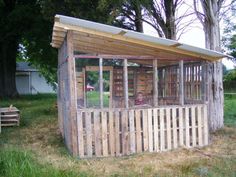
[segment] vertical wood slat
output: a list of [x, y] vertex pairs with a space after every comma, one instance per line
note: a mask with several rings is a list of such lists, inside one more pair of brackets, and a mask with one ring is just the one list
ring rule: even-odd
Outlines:
[[147, 125], [148, 129], [148, 146], [149, 148], [148, 147], [149, 152], [153, 152], [153, 133], [152, 118], [153, 118], [152, 115], [152, 109], [148, 109], [147, 112], [148, 127]]
[[108, 156], [108, 147], [107, 132], [107, 112], [103, 111], [101, 113], [102, 129], [102, 148], [103, 156]]
[[85, 112], [85, 124], [86, 132], [86, 136], [87, 150], [86, 148], [87, 152], [87, 156], [89, 157], [92, 157], [92, 133], [91, 118], [91, 112], [87, 112], [89, 111]]
[[125, 155], [127, 155], [129, 153], [128, 150], [128, 132], [127, 134], [128, 130], [128, 116], [127, 112], [128, 114], [127, 110], [123, 111], [122, 110], [121, 115], [122, 135], [122, 152], [123, 150], [122, 154]]
[[204, 133], [204, 145], [208, 145], [208, 137], [209, 133], [208, 130], [209, 132], [208, 127], [207, 112], [207, 105], [203, 105], [203, 115], [202, 113], [204, 125], [204, 131], [203, 129]]
[[115, 139], [114, 124], [114, 115], [113, 111], [109, 111], [109, 139], [110, 155], [113, 156], [114, 156], [115, 152]]
[[188, 149], [190, 146], [190, 141], [189, 126], [189, 107], [185, 107], [185, 145]]
[[165, 138], [164, 135], [165, 137], [164, 128], [164, 110], [162, 107], [160, 110], [160, 151], [163, 151], [165, 148]]
[[78, 136], [78, 149], [79, 157], [82, 158], [84, 157], [84, 147], [83, 132], [83, 124], [82, 117], [82, 113], [83, 112], [79, 111], [77, 113], [77, 124], [78, 134], [77, 132]]
[[119, 127], [120, 122], [119, 117], [120, 119], [119, 114], [119, 112], [117, 111], [115, 111], [115, 144], [116, 150], [115, 148], [116, 156], [119, 156], [120, 154], [120, 128], [119, 130], [120, 125]]
[[183, 111], [181, 110], [183, 110], [181, 106], [179, 109], [179, 145], [182, 146], [183, 146], [184, 142], [183, 144]]
[[148, 117], [147, 109], [143, 109], [142, 112], [142, 116], [143, 130], [143, 143], [144, 151], [147, 151], [148, 149], [148, 125], [147, 123], [148, 119], [147, 115]]
[[142, 148], [141, 133], [141, 117], [140, 110], [135, 110], [135, 114], [136, 126], [136, 143], [137, 153], [142, 152]]
[[173, 132], [173, 148], [177, 148], [178, 144], [177, 146], [177, 127], [176, 120], [177, 122], [176, 113], [176, 108], [172, 108], [172, 118]]
[[135, 132], [134, 117], [134, 110], [130, 110], [129, 113], [129, 118], [130, 134], [130, 153], [132, 154], [136, 152]]
[[100, 108], [103, 108], [103, 59], [101, 58], [99, 58], [99, 96], [100, 100], [99, 98], [100, 104]]
[[170, 150], [171, 148], [171, 127], [170, 112], [170, 108], [166, 108], [166, 126], [167, 140], [167, 150]]
[[196, 120], [195, 115], [196, 117], [195, 111], [195, 107], [194, 105], [191, 109], [191, 114], [192, 122], [191, 120], [192, 124], [192, 146], [195, 147], [196, 145]]
[[197, 114], [198, 118], [197, 116], [198, 122], [198, 144], [199, 146], [203, 146], [202, 130], [202, 118], [201, 114], [202, 116], [201, 111], [201, 107], [199, 106], [197, 106]]
[[94, 111], [94, 137], [95, 145], [94, 143], [95, 147], [94, 145], [95, 149], [95, 155], [98, 157], [102, 156], [101, 155], [101, 130], [100, 126], [101, 128], [100, 121], [100, 112], [98, 111]]
[[154, 137], [154, 150], [155, 152], [159, 151], [159, 139], [158, 135], [159, 137], [158, 133], [159, 129], [158, 131], [158, 109], [153, 109], [153, 125], [154, 123], [153, 127], [154, 135], [153, 133]]

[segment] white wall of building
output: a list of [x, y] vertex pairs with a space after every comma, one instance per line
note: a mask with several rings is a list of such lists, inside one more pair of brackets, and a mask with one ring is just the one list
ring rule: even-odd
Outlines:
[[46, 79], [42, 76], [40, 75], [38, 71], [32, 71], [28, 72], [17, 72], [16, 75], [16, 84], [17, 90], [19, 94], [30, 94], [47, 93], [55, 93], [55, 92], [50, 84], [47, 83]]

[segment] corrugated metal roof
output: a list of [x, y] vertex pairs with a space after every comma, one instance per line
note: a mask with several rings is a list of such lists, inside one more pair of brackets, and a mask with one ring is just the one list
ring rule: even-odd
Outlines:
[[[116, 35], [123, 34], [120, 36], [123, 36], [125, 40], [126, 39], [132, 39], [149, 44], [150, 43], [155, 45], [160, 47], [160, 46], [165, 47], [165, 52], [169, 50], [172, 52], [179, 51], [185, 52], [189, 52], [189, 54], [194, 53], [197, 57], [199, 54], [199, 58], [203, 58], [206, 59], [208, 55], [208, 57], [212, 58], [208, 60], [216, 60], [225, 57], [226, 55], [222, 53], [215, 51], [202, 48], [196, 47], [178, 42], [173, 40], [162, 38], [150, 36], [149, 35], [133, 31], [120, 28], [103, 24], [71, 17], [60, 15], [56, 15], [55, 18], [55, 22], [60, 23], [62, 28], [63, 25], [65, 25], [64, 30], [68, 30], [72, 26], [95, 31], [98, 32], [106, 33], [110, 35]], [[53, 33], [52, 45], [58, 48], [59, 46], [62, 42], [58, 41], [58, 37], [56, 40], [56, 33]], [[55, 23], [54, 25], [54, 29], [56, 27]], [[163, 48], [159, 49], [163, 51]]]

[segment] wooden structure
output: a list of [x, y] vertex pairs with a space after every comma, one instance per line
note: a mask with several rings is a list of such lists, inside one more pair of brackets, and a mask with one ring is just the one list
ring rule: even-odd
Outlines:
[[[207, 71], [206, 62], [215, 61], [225, 56], [220, 53], [204, 49], [197, 48], [170, 40], [152, 37], [140, 33], [70, 17], [56, 15], [51, 46], [58, 48], [58, 106], [60, 130], [64, 138], [66, 146], [73, 156], [82, 158], [127, 155], [142, 152], [153, 152], [164, 151], [182, 147], [188, 148], [208, 145], [208, 130], [207, 93], [212, 83], [206, 83]], [[85, 89], [87, 80], [87, 71], [96, 71], [99, 75], [98, 79], [99, 105], [94, 107], [89, 107]], [[104, 71], [109, 71], [109, 104], [105, 105], [104, 88]], [[136, 105], [135, 99], [138, 93], [143, 93], [145, 104]], [[95, 61], [91, 66], [82, 65], [81, 62], [88, 59]]]
[[0, 134], [1, 132], [1, 127], [10, 126], [19, 126], [20, 124], [20, 111], [15, 107], [9, 107], [5, 108], [0, 108]]

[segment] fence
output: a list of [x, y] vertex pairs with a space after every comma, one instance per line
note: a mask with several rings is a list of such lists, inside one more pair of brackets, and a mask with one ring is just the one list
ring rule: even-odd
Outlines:
[[119, 156], [142, 152], [154, 152], [172, 150], [181, 147], [189, 148], [199, 146], [203, 146], [208, 144], [207, 106], [203, 103], [198, 105], [172, 106], [156, 108], [134, 109], [94, 109], [78, 110], [77, 117], [78, 154], [80, 158], [91, 157]]

